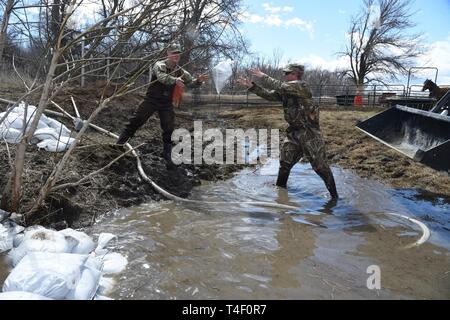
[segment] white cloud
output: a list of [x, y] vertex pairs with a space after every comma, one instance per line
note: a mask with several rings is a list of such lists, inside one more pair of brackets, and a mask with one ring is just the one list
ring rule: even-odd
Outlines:
[[[450, 85], [450, 59], [447, 59], [450, 51], [450, 34], [446, 39], [434, 42], [429, 45], [425, 48], [425, 54], [418, 59], [418, 66], [434, 67], [438, 68], [439, 72], [437, 81], [439, 85]], [[434, 81], [434, 72], [431, 70], [427, 70], [426, 76], [423, 72], [419, 73], [430, 78], [432, 74]]]
[[313, 29], [313, 24], [310, 22], [305, 21], [300, 18], [296, 17], [286, 20], [284, 24], [287, 26], [294, 25], [292, 26], [297, 26], [305, 28], [307, 30], [312, 31]]
[[263, 3], [262, 6], [263, 7], [265, 11], [267, 11], [271, 13], [277, 13], [283, 10], [282, 9], [281, 7], [273, 7], [268, 3]]
[[294, 9], [295, 8], [290, 6], [278, 7], [274, 7], [272, 6], [268, 3], [263, 3], [262, 6], [264, 9], [266, 11], [273, 14], [283, 12], [292, 12]]
[[268, 15], [264, 20], [265, 24], [269, 25], [270, 26], [280, 26], [286, 23], [284, 22], [283, 22], [279, 15]]
[[339, 14], [345, 14], [348, 12], [346, 10], [340, 9], [338, 11]]
[[255, 24], [259, 23], [264, 21], [264, 17], [261, 16], [256, 14], [251, 14], [247, 12], [243, 12], [241, 16], [241, 20], [244, 22], [247, 22]]
[[341, 57], [333, 59], [327, 59], [318, 55], [310, 54], [309, 56], [300, 58], [295, 61], [296, 62], [303, 64], [307, 66], [307, 68], [318, 68], [325, 69], [330, 71], [334, 71], [338, 69], [343, 69], [348, 67], [348, 61], [345, 57]]
[[286, 6], [284, 6], [282, 10], [284, 12], [292, 12], [294, 9], [294, 7]]
[[312, 39], [314, 36], [314, 22], [304, 20], [299, 17], [289, 17], [288, 13], [294, 11], [294, 7], [289, 6], [277, 7], [272, 6], [268, 3], [263, 3], [262, 6], [267, 13], [263, 15], [254, 14], [249, 12], [241, 12], [240, 17], [241, 21], [254, 24], [259, 24], [272, 27], [284, 27], [286, 28], [295, 27], [303, 31], [307, 31]]

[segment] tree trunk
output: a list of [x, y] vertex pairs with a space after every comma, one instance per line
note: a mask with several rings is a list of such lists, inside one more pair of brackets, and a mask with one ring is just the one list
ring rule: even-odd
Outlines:
[[7, 0], [6, 6], [4, 12], [2, 23], [0, 31], [0, 67], [3, 63], [3, 54], [7, 39], [7, 35], [9, 20], [14, 4], [14, 0]]
[[[16, 150], [16, 154], [13, 168], [8, 182], [2, 196], [2, 208], [11, 212], [19, 212], [20, 205], [20, 201], [24, 163], [27, 145], [29, 144], [34, 133], [38, 125], [39, 120], [48, 103], [48, 99], [52, 85], [52, 81], [59, 56], [59, 54], [56, 50], [53, 56], [40, 99], [39, 104], [37, 108], [32, 122], [29, 129], [24, 135]], [[8, 203], [8, 199], [12, 200]]]

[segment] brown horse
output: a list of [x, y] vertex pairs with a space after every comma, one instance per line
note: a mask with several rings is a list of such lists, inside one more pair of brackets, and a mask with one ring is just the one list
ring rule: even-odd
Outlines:
[[427, 79], [424, 83], [422, 90], [422, 91], [429, 90], [430, 92], [429, 96], [430, 98], [434, 98], [438, 100], [440, 100], [450, 88], [441, 88], [435, 83], [431, 80]]

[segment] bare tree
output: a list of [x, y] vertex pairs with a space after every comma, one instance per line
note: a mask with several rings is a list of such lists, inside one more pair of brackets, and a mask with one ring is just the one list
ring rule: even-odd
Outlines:
[[[40, 93], [40, 98], [33, 119], [24, 132], [21, 142], [17, 145], [12, 170], [2, 195], [2, 207], [8, 211], [23, 212], [30, 216], [37, 212], [53, 189], [89, 125], [100, 112], [109, 106], [110, 100], [141, 89], [148, 85], [148, 78], [144, 84], [136, 83], [138, 79], [146, 74], [150, 65], [163, 56], [167, 45], [176, 39], [180, 39], [186, 30], [179, 26], [183, 18], [180, 14], [183, 3], [178, 0], [141, 0], [125, 5], [126, 1], [104, 0], [100, 8], [99, 18], [90, 25], [81, 30], [74, 30], [68, 26], [71, 18], [75, 15], [81, 0], [49, 0], [42, 4], [40, 17], [45, 17], [43, 24], [34, 29], [24, 20], [23, 30], [34, 30], [28, 36], [37, 38], [41, 44], [42, 54], [41, 72], [45, 77], [42, 82], [36, 81], [31, 85], [24, 82], [27, 92], [20, 100], [27, 101], [32, 93]], [[40, 193], [30, 207], [21, 208], [21, 191], [27, 148], [36, 129], [41, 115], [57, 94], [64, 88], [80, 79], [82, 75], [81, 70], [85, 70], [87, 75], [102, 76], [108, 84], [115, 80], [120, 80], [111, 95], [106, 96], [104, 91], [96, 102], [97, 106], [77, 134], [74, 142], [55, 166], [43, 185], [37, 187]], [[203, 43], [222, 43], [219, 39], [224, 33], [227, 23], [218, 28], [210, 25], [212, 33], [204, 36], [210, 40]], [[75, 50], [82, 42], [88, 45], [85, 56], [74, 55]], [[54, 30], [52, 37], [41, 35], [41, 30]], [[220, 6], [216, 7], [208, 5], [209, 10], [222, 10]], [[234, 2], [238, 0], [224, 0], [217, 3], [221, 5], [227, 1]], [[119, 73], [126, 71], [125, 76]], [[105, 64], [105, 60], [112, 62]], [[197, 59], [193, 58], [189, 63]]]
[[330, 95], [331, 96], [338, 94], [340, 90], [348, 85], [349, 79], [344, 77], [341, 72], [337, 71], [330, 71], [325, 69], [319, 68], [312, 69], [306, 69], [303, 79], [307, 82], [310, 87], [312, 91], [314, 96]]
[[415, 58], [421, 54], [421, 48], [419, 44], [420, 35], [409, 33], [411, 28], [417, 25], [412, 21], [411, 0], [364, 0], [364, 5], [360, 12], [352, 19], [349, 31], [349, 40], [345, 51], [339, 54], [348, 58], [349, 68], [343, 72], [361, 89], [366, 84], [373, 81], [383, 82], [385, 76], [396, 79], [398, 73], [405, 74]]
[[6, 3], [2, 3], [4, 7], [3, 8], [3, 16], [1, 24], [0, 35], [0, 63], [4, 62], [3, 61], [3, 54], [6, 44], [8, 30], [9, 20], [15, 5], [16, 5], [18, 1], [16, 0], [7, 0]]

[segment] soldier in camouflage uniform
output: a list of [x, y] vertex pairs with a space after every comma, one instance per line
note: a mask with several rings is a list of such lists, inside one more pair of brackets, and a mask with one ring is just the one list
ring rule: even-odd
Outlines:
[[302, 157], [306, 157], [311, 164], [313, 169], [323, 180], [333, 199], [337, 199], [338, 196], [333, 175], [326, 159], [325, 145], [320, 131], [319, 122], [319, 108], [312, 103], [312, 94], [309, 88], [305, 82], [301, 80], [304, 72], [304, 65], [291, 64], [284, 70], [285, 76], [285, 82], [274, 79], [256, 69], [251, 69], [252, 74], [259, 78], [263, 79], [265, 84], [269, 89], [264, 88], [256, 84], [245, 78], [241, 78], [239, 82], [248, 87], [250, 91], [267, 100], [283, 102], [284, 116], [289, 125], [286, 132], [287, 137], [281, 149], [280, 162], [280, 167], [277, 182], [277, 186], [286, 188], [287, 181], [292, 168]]
[[143, 102], [139, 106], [134, 113], [125, 127], [116, 143], [117, 146], [122, 146], [132, 138], [137, 130], [156, 112], [158, 112], [162, 131], [162, 135], [164, 146], [163, 151], [163, 155], [169, 168], [173, 168], [173, 164], [171, 158], [172, 143], [171, 138], [175, 124], [175, 116], [173, 102], [173, 94], [176, 86], [184, 87], [186, 83], [192, 87], [199, 87], [202, 83], [208, 79], [207, 75], [201, 75], [197, 78], [193, 78], [191, 74], [178, 65], [180, 59], [181, 47], [177, 44], [172, 44], [167, 50], [167, 59], [156, 62], [152, 69], [152, 78]]

